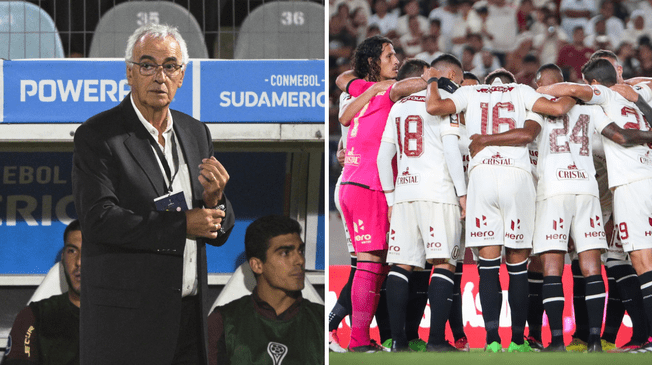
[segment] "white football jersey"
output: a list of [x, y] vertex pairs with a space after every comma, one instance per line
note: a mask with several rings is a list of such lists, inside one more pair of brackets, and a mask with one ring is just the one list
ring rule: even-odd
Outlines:
[[[349, 94], [343, 91], [340, 96], [338, 118], [341, 117], [344, 108], [354, 100], [356, 99]], [[341, 133], [343, 145], [344, 150], [346, 150], [347, 142], [348, 131], [349, 127], [340, 124], [341, 129]]]
[[[469, 136], [476, 134], [488, 135], [501, 133], [512, 129], [524, 127], [525, 120], [531, 119], [540, 124], [544, 121], [541, 116], [530, 111], [535, 102], [542, 96], [529, 86], [515, 83], [504, 84], [497, 78], [492, 85], [483, 85], [463, 86], [449, 97], [455, 104], [457, 113], [465, 112], [466, 128]], [[471, 158], [469, 165], [469, 173], [476, 166], [481, 164], [506, 166], [520, 168], [531, 173], [531, 168], [528, 150], [526, 146], [513, 147], [509, 146], [488, 146]]]
[[636, 92], [649, 104], [652, 103], [652, 91], [649, 86], [645, 83], [639, 83], [633, 87]]
[[592, 105], [574, 105], [566, 115], [554, 118], [550, 117], [545, 117], [539, 140], [537, 172], [538, 177], [537, 200], [543, 200], [555, 195], [570, 194], [587, 194], [599, 197], [598, 185], [595, 176], [595, 170], [592, 152], [592, 140], [594, 136], [594, 132], [596, 124], [606, 124], [609, 120], [600, 106]]
[[470, 158], [469, 146], [471, 141], [470, 141], [468, 133], [465, 125], [460, 123], [459, 128], [459, 137], [458, 144], [462, 157], [465, 176], [465, 180], [467, 187], [469, 182], [469, 171], [468, 169]]
[[[652, 178], [652, 145], [639, 145], [628, 147], [621, 146], [603, 136], [603, 142], [609, 179], [609, 187], [612, 188], [640, 180]], [[649, 130], [641, 112], [635, 104], [628, 101], [619, 94], [606, 87], [599, 85], [592, 86], [594, 93], [590, 104], [597, 104], [601, 106], [610, 120], [606, 120], [601, 124], [596, 124], [597, 130], [601, 132], [608, 125], [613, 122], [623, 129]]]
[[613, 210], [613, 195], [609, 187], [608, 181], [607, 166], [602, 137], [596, 129], [592, 140], [593, 158], [594, 163], [596, 180], [598, 185], [600, 203], [603, 214], [610, 214]]
[[[398, 174], [395, 184], [395, 202], [422, 201], [429, 201], [452, 204], [458, 204], [454, 186], [445, 161], [441, 136], [445, 134], [458, 134], [459, 127], [457, 114], [453, 118], [428, 115], [426, 108], [426, 89], [402, 99], [395, 103], [390, 112], [382, 138], [382, 142], [394, 143], [397, 150], [397, 160]], [[441, 97], [446, 97], [450, 94], [440, 89]]]

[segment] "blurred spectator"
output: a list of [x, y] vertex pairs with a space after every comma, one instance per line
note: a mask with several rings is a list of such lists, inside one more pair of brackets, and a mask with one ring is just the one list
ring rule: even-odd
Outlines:
[[547, 17], [551, 15], [550, 11], [546, 6], [541, 8], [536, 8], [534, 12], [534, 19], [530, 27], [529, 26], [529, 30], [533, 35], [534, 38], [538, 35], [547, 33], [548, 29], [548, 26], [546, 22]]
[[400, 16], [397, 22], [397, 28], [396, 30], [399, 37], [407, 34], [410, 32], [409, 25], [409, 20], [411, 16], [416, 16], [422, 33], [427, 33], [429, 29], [429, 24], [428, 19], [424, 16], [420, 14], [420, 6], [418, 0], [410, 0], [405, 4], [404, 9], [404, 15]]
[[374, 25], [369, 26], [368, 30], [367, 28], [367, 33], [366, 38], [368, 38], [377, 35], [382, 35], [378, 26], [374, 24]]
[[[628, 41], [634, 43], [638, 42], [639, 38], [643, 36], [652, 37], [652, 32], [649, 27], [646, 23], [645, 17], [645, 13], [641, 10], [638, 9], [632, 12], [631, 17], [623, 34], [622, 41]], [[652, 11], [652, 7], [650, 10]]]
[[636, 57], [636, 52], [631, 42], [623, 41], [620, 45], [615, 52], [617, 55], [621, 65], [623, 69], [622, 75], [623, 79], [628, 79], [639, 75], [640, 71], [640, 63]]
[[640, 72], [638, 76], [652, 77], [652, 47], [649, 42], [643, 42], [639, 45], [638, 50], [638, 60], [640, 63]]
[[593, 32], [585, 38], [585, 44], [589, 47], [596, 49], [604, 49], [615, 50], [616, 45], [620, 43], [618, 39], [613, 37], [608, 34], [606, 23], [607, 23], [606, 19], [600, 15], [594, 18], [598, 20], [593, 23], [594, 27]]
[[481, 79], [483, 79], [491, 72], [501, 67], [498, 58], [491, 51], [488, 47], [484, 47], [481, 51], [475, 54], [473, 61], [474, 68], [470, 71]]
[[569, 37], [570, 39], [573, 35], [574, 30], [578, 26], [585, 28], [590, 18], [597, 13], [596, 1], [592, 0], [561, 0], [560, 8], [561, 22], [561, 26]]
[[414, 57], [417, 54], [422, 52], [422, 39], [424, 34], [421, 30], [417, 16], [410, 16], [409, 20], [409, 30], [408, 34], [401, 36], [399, 42], [402, 46], [406, 56], [410, 58]]
[[516, 8], [505, 0], [489, 0], [488, 15], [486, 22], [486, 29], [492, 36], [492, 46], [494, 54], [499, 58], [501, 65], [505, 65], [506, 53], [513, 51], [516, 47], [516, 38], [518, 30], [516, 12]]
[[374, 7], [375, 13], [370, 17], [369, 21], [369, 25], [373, 24], [377, 25], [380, 31], [381, 35], [385, 36], [389, 38], [396, 38], [396, 29], [398, 21], [398, 14], [388, 12], [388, 5], [387, 0], [376, 0]]
[[461, 58], [460, 59], [462, 63], [463, 69], [465, 71], [469, 72], [474, 69], [473, 60], [476, 53], [476, 52], [472, 46], [466, 45], [463, 49]]
[[[488, 31], [487, 21], [489, 13], [488, 8], [488, 2], [485, 0], [480, 0], [474, 4], [472, 13], [469, 14], [470, 20], [473, 24], [474, 29], [479, 29], [479, 31], [475, 32], [481, 36], [483, 45], [491, 48], [493, 39], [493, 34]], [[474, 47], [477, 53], [481, 49]]]
[[533, 45], [537, 50], [538, 56], [539, 54], [541, 64], [556, 63], [559, 55], [559, 50], [568, 43], [569, 38], [564, 30], [560, 27], [556, 17], [549, 12], [545, 20], [546, 24], [546, 29], [545, 33], [536, 35], [533, 40]]
[[435, 37], [437, 39], [437, 43], [438, 49], [442, 52], [446, 52], [447, 49], [449, 49], [449, 44], [446, 39], [446, 38], [441, 35], [441, 21], [438, 19], [433, 19], [429, 21], [430, 25], [428, 34], [426, 35]]
[[438, 41], [436, 37], [431, 35], [428, 35], [423, 37], [422, 41], [422, 45], [423, 51], [415, 56], [415, 58], [423, 60], [429, 64], [437, 57], [442, 54], [438, 46]]
[[456, 0], [443, 0], [439, 2], [444, 4], [443, 5], [435, 8], [429, 13], [428, 19], [432, 20], [435, 19], [440, 19], [441, 35], [447, 47], [442, 50], [448, 53], [449, 49], [448, 44], [450, 44], [450, 39], [455, 28], [459, 26], [460, 17], [458, 14]]
[[589, 22], [587, 27], [585, 27], [585, 31], [589, 36], [597, 32], [597, 23], [603, 20], [605, 23], [605, 33], [610, 39], [612, 47], [611, 49], [615, 48], [621, 41], [625, 27], [623, 21], [614, 15], [614, 4], [613, 0], [602, 0], [600, 8], [599, 14], [592, 18]]
[[370, 19], [371, 15], [371, 8], [367, 0], [335, 0], [330, 7], [330, 16], [332, 17], [335, 13], [339, 11], [338, 8], [340, 4], [346, 4], [350, 12], [352, 13], [358, 8], [362, 8], [364, 14], [367, 19]]
[[466, 44], [466, 38], [467, 34], [480, 32], [480, 23], [472, 21], [473, 16], [471, 15], [473, 3], [469, 0], [461, 0], [458, 5], [458, 19], [450, 34], [451, 51], [456, 57], [461, 58], [463, 49]]
[[581, 68], [589, 59], [594, 50], [594, 48], [586, 47], [584, 43], [584, 28], [581, 26], [576, 26], [573, 32], [573, 42], [560, 49], [558, 59], [556, 63], [564, 72], [565, 79], [575, 83], [582, 80]]
[[362, 8], [357, 8], [352, 14], [350, 19], [350, 23], [352, 27], [355, 31], [356, 37], [356, 44], [362, 42], [366, 37], [368, 23], [368, 19], [366, 17]]
[[534, 78], [539, 67], [539, 60], [535, 55], [530, 53], [525, 56], [522, 61], [522, 66], [519, 72], [515, 74], [516, 82], [522, 84], [528, 85], [534, 87], [536, 87], [533, 82]]
[[[341, 57], [349, 58], [351, 55], [357, 44], [354, 29], [350, 26], [348, 16], [344, 11], [339, 12], [330, 19], [329, 26], [329, 60], [332, 62]], [[341, 8], [347, 8], [346, 4], [342, 4]]]
[[522, 0], [517, 10], [517, 23], [519, 32], [523, 32], [529, 29], [534, 23], [536, 19], [536, 15], [535, 8], [533, 4], [532, 0]]

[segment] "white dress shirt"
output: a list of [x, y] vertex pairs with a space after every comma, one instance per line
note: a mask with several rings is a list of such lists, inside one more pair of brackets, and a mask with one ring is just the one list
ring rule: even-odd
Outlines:
[[[157, 142], [158, 146], [162, 151], [168, 164], [173, 176], [172, 189], [172, 193], [183, 191], [187, 207], [192, 210], [192, 186], [188, 167], [180, 147], [180, 144], [173, 130], [173, 121], [171, 113], [168, 110], [168, 124], [163, 134], [165, 146], [161, 146], [158, 142], [158, 138], [159, 134], [157, 129], [145, 119], [135, 105], [132, 96], [131, 101], [133, 107], [140, 121]], [[198, 290], [197, 263], [197, 243], [195, 239], [186, 238], [186, 242], [183, 255], [183, 275], [181, 293], [182, 297], [196, 295]], [[159, 164], [160, 169], [168, 187], [170, 183], [163, 166], [153, 145], [152, 147], [153, 151]], [[175, 168], [173, 154], [173, 147], [177, 149], [178, 161], [178, 172], [174, 175]]]

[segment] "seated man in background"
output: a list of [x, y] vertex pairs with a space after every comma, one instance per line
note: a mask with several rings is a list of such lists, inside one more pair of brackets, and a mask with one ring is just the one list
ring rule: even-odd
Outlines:
[[36, 364], [79, 364], [79, 322], [81, 254], [82, 234], [78, 220], [74, 220], [66, 228], [64, 232], [64, 247], [61, 257], [67, 284], [69, 288], [67, 292], [36, 302], [32, 302], [19, 313], [11, 330], [2, 364], [9, 365]]
[[256, 277], [257, 285], [251, 294], [216, 308], [208, 317], [209, 347], [209, 364], [324, 364], [324, 305], [316, 304], [302, 298], [301, 291], [304, 287], [305, 273], [304, 244], [300, 236], [301, 228], [298, 222], [288, 217], [272, 215], [257, 219], [247, 227], [245, 238], [245, 251], [250, 266]]

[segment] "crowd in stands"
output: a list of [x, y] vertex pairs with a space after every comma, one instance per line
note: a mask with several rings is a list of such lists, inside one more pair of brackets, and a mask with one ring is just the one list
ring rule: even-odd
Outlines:
[[334, 81], [336, 76], [350, 68], [350, 58], [355, 47], [365, 38], [379, 34], [392, 40], [400, 61], [410, 58], [422, 59], [429, 63], [441, 53], [452, 53], [462, 61], [464, 70], [471, 72], [482, 79], [493, 70], [503, 67], [515, 74], [517, 81], [531, 86], [537, 67], [547, 63], [555, 63], [562, 68], [566, 81], [581, 82], [581, 67], [596, 49], [614, 50], [623, 66], [623, 79], [638, 76], [652, 76], [652, 21], [646, 21], [645, 14], [652, 14], [652, 0], [402, 0], [329, 0], [329, 31], [330, 101], [329, 121], [331, 134], [339, 134], [339, 124], [337, 120], [339, 93]]

